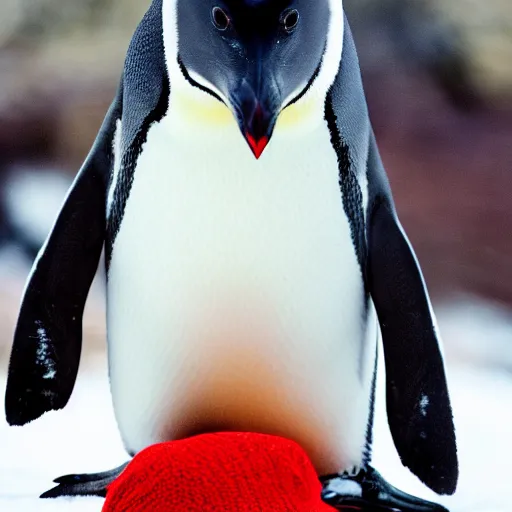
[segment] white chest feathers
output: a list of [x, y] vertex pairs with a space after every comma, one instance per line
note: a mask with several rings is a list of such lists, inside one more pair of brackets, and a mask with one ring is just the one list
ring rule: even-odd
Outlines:
[[367, 332], [364, 311], [363, 285], [338, 184], [337, 160], [325, 121], [312, 117], [312, 123], [278, 124], [272, 140], [260, 160], [256, 161], [234, 122], [208, 124], [183, 115], [179, 101], [172, 102], [168, 117], [151, 127], [139, 161], [120, 230], [114, 246], [108, 285], [108, 331], [111, 380], [115, 411], [128, 450], [135, 452], [152, 443], [209, 430], [254, 430], [284, 435], [297, 440], [308, 449], [320, 472], [333, 472], [360, 461], [364, 441], [374, 349], [362, 350], [368, 335], [375, 342], [375, 325]]

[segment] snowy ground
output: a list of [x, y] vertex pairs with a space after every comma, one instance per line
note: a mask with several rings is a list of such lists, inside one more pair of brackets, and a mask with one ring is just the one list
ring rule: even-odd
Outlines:
[[[96, 498], [38, 500], [37, 496], [49, 488], [54, 477], [71, 472], [93, 472], [115, 467], [126, 459], [113, 417], [104, 360], [100, 359], [82, 371], [70, 403], [63, 411], [50, 413], [34, 423], [22, 428], [9, 428], [3, 419], [0, 424], [0, 510], [12, 512], [25, 511], [101, 511], [102, 499]], [[463, 366], [450, 368], [450, 378], [458, 435], [461, 470], [459, 490], [455, 496], [440, 500], [454, 512], [510, 512], [508, 466], [512, 456], [512, 414], [510, 406], [512, 402], [512, 380], [509, 375], [492, 372], [471, 370]], [[378, 409], [376, 432], [374, 465], [393, 483], [410, 492], [432, 499], [437, 499], [402, 467], [395, 453], [383, 414], [381, 399]], [[1, 378], [0, 389], [2, 395], [5, 378]]]

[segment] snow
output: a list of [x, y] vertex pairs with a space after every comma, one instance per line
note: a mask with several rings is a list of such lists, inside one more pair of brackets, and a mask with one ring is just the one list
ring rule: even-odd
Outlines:
[[408, 470], [403, 467], [393, 446], [390, 433], [386, 425], [382, 393], [377, 403], [374, 443], [375, 449], [373, 464], [390, 483], [408, 492], [443, 504], [452, 512], [510, 512], [509, 483], [509, 463], [512, 458], [512, 412], [510, 406], [512, 398], [512, 380], [509, 373], [476, 369], [465, 365], [448, 367], [448, 377], [456, 427], [460, 468], [459, 486], [455, 495], [451, 497], [439, 497], [425, 487]]
[[[105, 359], [100, 358], [81, 371], [75, 390], [68, 405], [64, 410], [46, 414], [40, 419], [24, 427], [8, 427], [3, 418], [0, 424], [0, 510], [17, 511], [101, 511], [103, 500], [99, 498], [41, 500], [36, 497], [52, 486], [52, 479], [63, 474], [79, 472], [95, 472], [113, 468], [127, 460], [117, 429], [111, 406]], [[509, 492], [508, 464], [512, 457], [512, 414], [509, 407], [512, 402], [512, 379], [505, 373], [476, 370], [465, 366], [454, 366], [448, 369], [458, 436], [461, 470], [459, 491], [452, 497], [439, 498], [423, 486], [400, 462], [394, 449], [384, 415], [382, 395], [377, 403], [374, 465], [391, 483], [407, 491], [426, 498], [440, 501], [453, 512], [509, 512]], [[0, 381], [0, 393], [5, 385], [4, 376]]]
[[[75, 499], [41, 500], [36, 497], [51, 487], [53, 478], [67, 473], [84, 472], [92, 472], [115, 467], [127, 460], [116, 426], [111, 407], [111, 401], [106, 373], [106, 364], [94, 363], [91, 369], [84, 369], [78, 379], [76, 387], [67, 407], [61, 411], [48, 413], [38, 420], [23, 427], [8, 427], [3, 417], [0, 426], [0, 509], [12, 512], [25, 511], [67, 510], [86, 511], [101, 511], [103, 499], [98, 498], [81, 498]], [[1, 378], [0, 389], [3, 395], [5, 383], [5, 376]]]
[[512, 310], [499, 303], [485, 300], [469, 295], [453, 295], [448, 302], [438, 303], [436, 308], [437, 316], [445, 344], [446, 354], [468, 362], [477, 362], [481, 366], [491, 368], [500, 367], [507, 370], [512, 377]]
[[32, 166], [18, 166], [13, 166], [10, 170], [3, 197], [8, 214], [15, 227], [21, 230], [30, 239], [39, 244], [43, 243], [60, 209], [63, 199], [66, 195], [71, 183], [69, 177], [59, 169], [48, 169], [44, 172]]
[[425, 417], [427, 416], [427, 409], [429, 404], [429, 400], [428, 396], [424, 394], [425, 395], [422, 395], [419, 405], [421, 414]]
[[36, 352], [36, 356], [39, 364], [43, 365], [46, 369], [46, 373], [43, 375], [43, 379], [50, 380], [54, 378], [56, 374], [55, 363], [51, 357], [49, 350], [49, 340], [45, 329], [41, 321], [36, 321], [37, 328], [37, 333], [40, 341], [38, 348]]
[[326, 493], [326, 497], [330, 497], [335, 495], [337, 493], [350, 493], [354, 496], [361, 496], [361, 489], [359, 485], [355, 482], [348, 480], [338, 479], [334, 479], [328, 484], [327, 489], [333, 493], [332, 496], [330, 493]]

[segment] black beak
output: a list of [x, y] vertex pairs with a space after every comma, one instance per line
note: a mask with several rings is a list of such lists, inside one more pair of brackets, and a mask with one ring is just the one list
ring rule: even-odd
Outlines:
[[277, 119], [279, 106], [277, 90], [269, 84], [266, 85], [259, 80], [250, 81], [244, 79], [231, 97], [231, 100], [237, 112], [240, 129], [251, 149], [256, 159], [259, 159], [270, 139]]

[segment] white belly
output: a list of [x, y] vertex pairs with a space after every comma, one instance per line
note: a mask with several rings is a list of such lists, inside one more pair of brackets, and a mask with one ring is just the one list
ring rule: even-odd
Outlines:
[[375, 352], [376, 326], [372, 309], [369, 333], [365, 328], [362, 280], [341, 200], [336, 159], [325, 123], [321, 119], [315, 128], [278, 129], [260, 161], [255, 160], [233, 121], [219, 130], [214, 127], [200, 131], [184, 124], [177, 109], [171, 109], [171, 115], [152, 127], [139, 162], [120, 231], [114, 246], [108, 285], [108, 335], [111, 383], [116, 416], [128, 451], [136, 452], [150, 444], [212, 430], [251, 430], [284, 435], [301, 443], [308, 451], [320, 473], [332, 473], [360, 463], [368, 417], [368, 400]]

